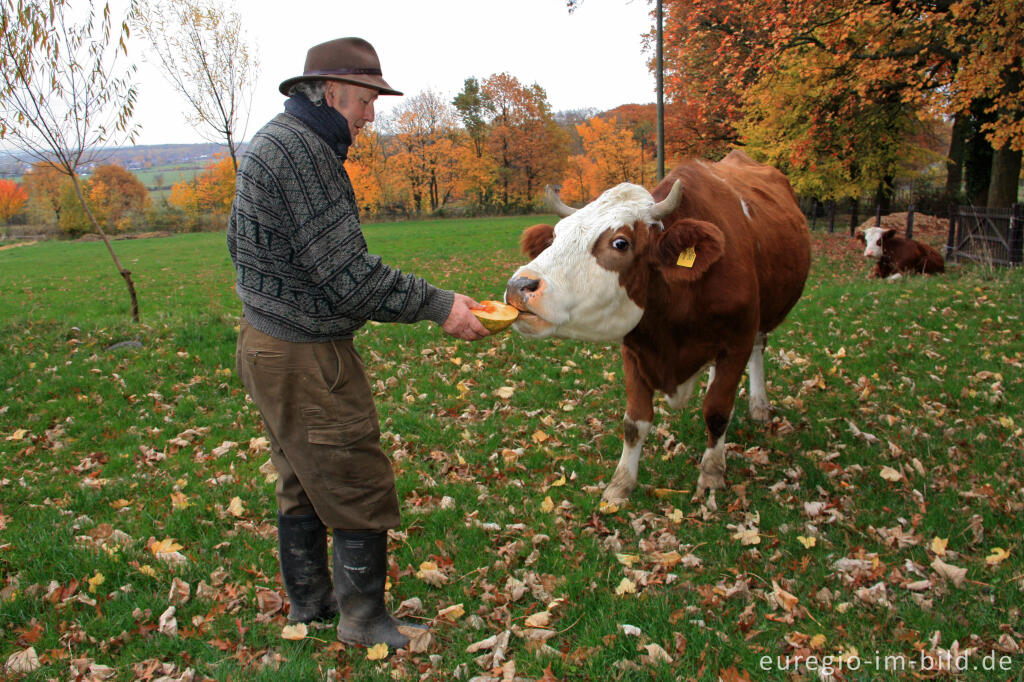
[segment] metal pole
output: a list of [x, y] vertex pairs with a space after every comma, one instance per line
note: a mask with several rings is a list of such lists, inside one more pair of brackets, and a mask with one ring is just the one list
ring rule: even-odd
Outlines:
[[665, 174], [664, 110], [663, 53], [663, 11], [662, 0], [657, 0], [656, 5], [656, 95], [657, 147], [657, 182], [661, 180]]

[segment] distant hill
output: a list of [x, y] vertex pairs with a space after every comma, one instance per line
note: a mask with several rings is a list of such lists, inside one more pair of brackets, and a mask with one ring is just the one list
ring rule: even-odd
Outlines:
[[[227, 146], [218, 144], [201, 143], [192, 144], [139, 145], [137, 146], [112, 148], [101, 153], [96, 160], [97, 163], [115, 163], [135, 172], [166, 166], [189, 164], [204, 165], [217, 153], [227, 153]], [[0, 178], [19, 178], [31, 165], [32, 159], [20, 152], [0, 151]], [[82, 174], [88, 174], [90, 167], [85, 167]]]

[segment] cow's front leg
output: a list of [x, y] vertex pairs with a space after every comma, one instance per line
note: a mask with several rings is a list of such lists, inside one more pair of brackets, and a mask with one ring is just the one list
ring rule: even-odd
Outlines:
[[721, 489], [725, 487], [724, 475], [726, 470], [725, 449], [725, 434], [731, 418], [735, 396], [748, 355], [738, 358], [726, 358], [716, 363], [715, 377], [708, 389], [703, 402], [703, 412], [707, 433], [707, 447], [701, 459], [695, 498], [700, 498], [710, 489]]
[[762, 423], [767, 422], [770, 417], [770, 404], [767, 397], [764, 369], [764, 354], [766, 335], [762, 333], [758, 333], [747, 364], [747, 371], [749, 379], [749, 413], [752, 420]]
[[602, 495], [602, 499], [609, 503], [621, 504], [627, 501], [638, 482], [638, 464], [643, 445], [652, 427], [653, 415], [653, 391], [639, 374], [635, 359], [632, 354], [623, 350], [624, 368], [627, 396], [627, 408], [623, 423], [624, 428], [622, 453], [612, 479]]

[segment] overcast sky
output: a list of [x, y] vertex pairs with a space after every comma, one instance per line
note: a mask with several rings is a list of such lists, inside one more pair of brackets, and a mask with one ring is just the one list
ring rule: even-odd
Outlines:
[[[525, 85], [536, 83], [546, 90], [553, 111], [593, 107], [604, 111], [622, 104], [654, 102], [655, 81], [646, 64], [652, 56], [642, 50], [642, 36], [654, 25], [648, 0], [587, 0], [570, 16], [563, 0], [386, 0], [379, 2], [292, 0], [235, 0], [250, 44], [257, 47], [261, 66], [257, 91], [243, 139], [247, 140], [268, 120], [282, 110], [284, 97], [276, 91], [280, 81], [301, 74], [307, 49], [313, 45], [339, 37], [359, 36], [372, 42], [381, 60], [384, 79], [408, 96], [430, 89], [449, 99], [460, 91], [467, 77], [485, 78], [506, 71]], [[138, 62], [140, 94], [134, 120], [142, 125], [138, 144], [184, 143], [205, 141], [182, 120], [186, 102], [174, 92], [153, 65], [143, 60], [145, 44], [133, 35], [131, 56]], [[389, 111], [402, 97], [380, 97], [377, 113]]]

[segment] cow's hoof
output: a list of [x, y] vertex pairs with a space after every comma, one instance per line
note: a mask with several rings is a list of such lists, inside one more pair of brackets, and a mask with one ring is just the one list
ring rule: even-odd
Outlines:
[[707, 490], [717, 490], [725, 488], [725, 483], [724, 476], [720, 474], [710, 474], [701, 472], [698, 478], [697, 485], [697, 496], [702, 497]]
[[632, 480], [629, 476], [616, 472], [612, 480], [602, 494], [602, 498], [606, 503], [620, 505], [625, 504], [636, 486], [636, 481]]
[[750, 417], [752, 421], [763, 424], [768, 422], [770, 420], [771, 410], [770, 405], [750, 405]]

